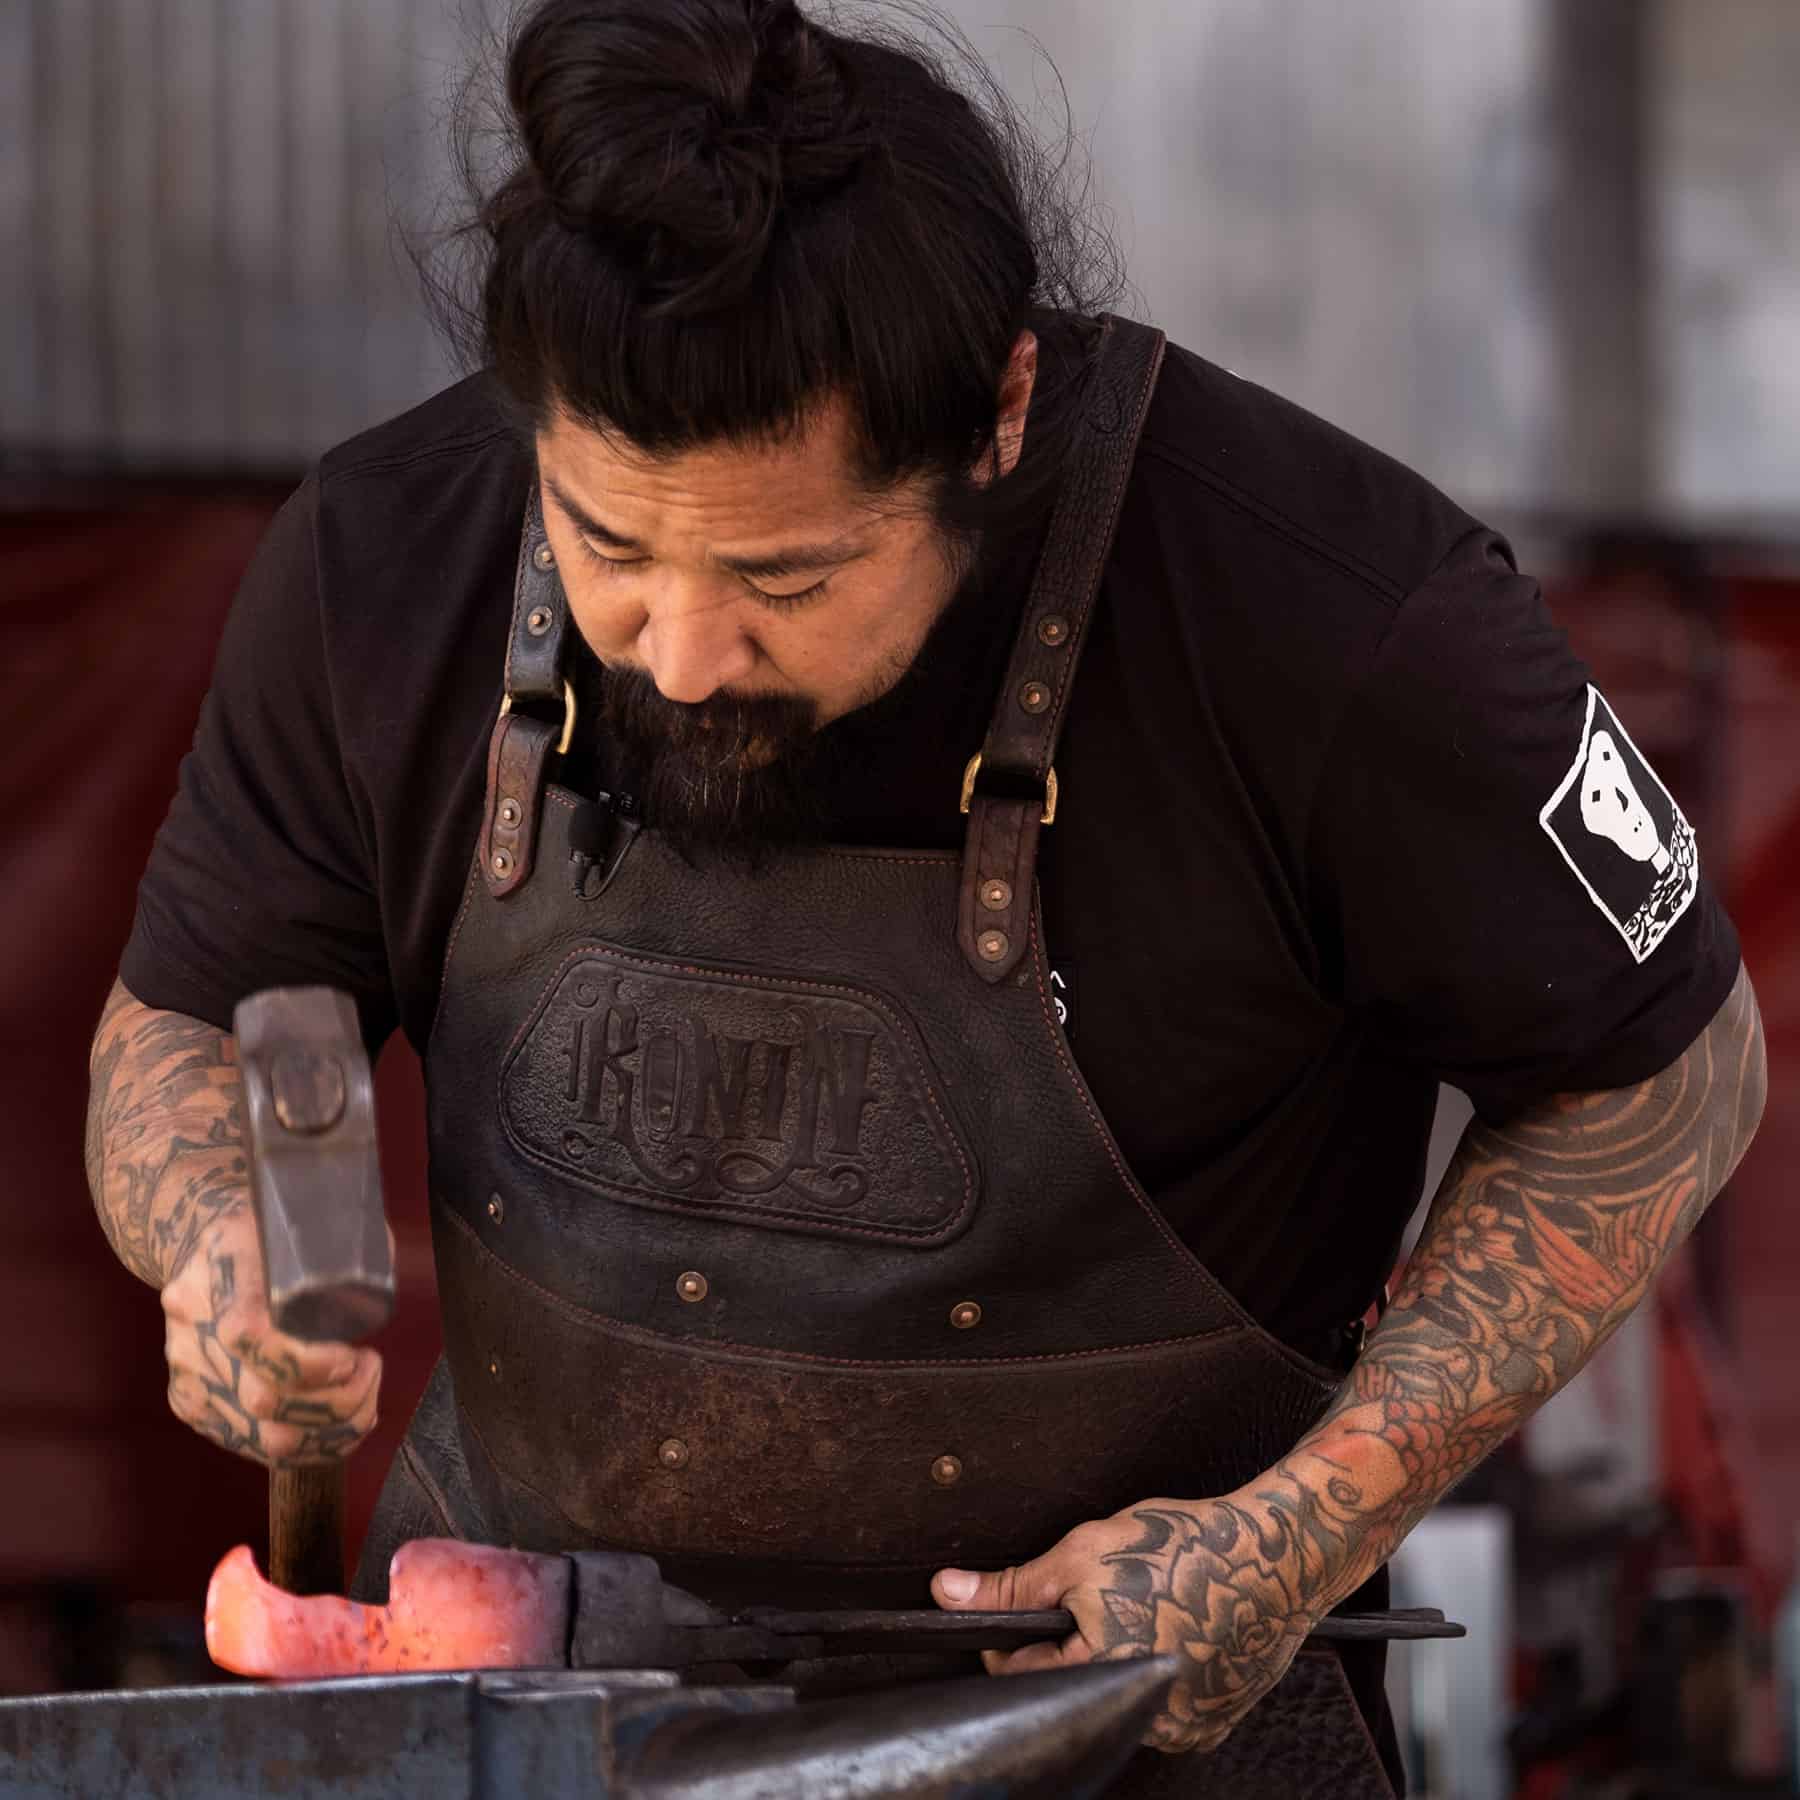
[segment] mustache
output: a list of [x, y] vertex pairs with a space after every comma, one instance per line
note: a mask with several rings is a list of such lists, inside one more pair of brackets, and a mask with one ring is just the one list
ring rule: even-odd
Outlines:
[[817, 729], [817, 704], [797, 695], [717, 693], [700, 702], [678, 702], [664, 697], [650, 676], [638, 670], [608, 668], [604, 681], [602, 711], [604, 722], [623, 737], [722, 767], [760, 745], [779, 751], [806, 741]]

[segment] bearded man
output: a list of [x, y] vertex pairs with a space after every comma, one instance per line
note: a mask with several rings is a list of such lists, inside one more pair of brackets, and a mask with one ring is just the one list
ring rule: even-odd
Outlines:
[[[95, 1048], [91, 1172], [100, 1214], [123, 1261], [164, 1294], [173, 1408], [206, 1437], [272, 1465], [342, 1457], [375, 1419], [376, 1354], [285, 1340], [269, 1326], [245, 1174], [231, 1010], [256, 988], [325, 982], [353, 992], [371, 1049], [402, 1027], [427, 1068], [434, 1232], [446, 1351], [390, 1475], [358, 1582], [371, 1592], [403, 1538], [648, 1550], [678, 1582], [724, 1602], [1072, 1608], [1075, 1637], [987, 1660], [998, 1672], [1174, 1649], [1184, 1672], [1120, 1793], [1386, 1794], [1398, 1777], [1376, 1655], [1295, 1654], [1456, 1480], [1574, 1374], [1635, 1305], [1745, 1149], [1764, 1094], [1756, 1006], [1689, 827], [1494, 535], [1410, 472], [1246, 382], [1095, 308], [1029, 142], [918, 47], [826, 30], [785, 0], [543, 0], [516, 31], [505, 72], [517, 156], [478, 206], [475, 376], [327, 456], [277, 519], [243, 586]], [[1399, 1286], [1364, 1341], [1419, 1186], [1438, 1082], [1464, 1087], [1477, 1109]]]

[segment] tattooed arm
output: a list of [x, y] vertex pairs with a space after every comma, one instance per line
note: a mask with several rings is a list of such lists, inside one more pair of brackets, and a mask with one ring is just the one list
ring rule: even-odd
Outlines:
[[268, 1315], [243, 1136], [242, 1083], [231, 1034], [189, 1016], [145, 1007], [115, 981], [92, 1044], [86, 1136], [87, 1175], [100, 1222], [122, 1263], [162, 1293], [171, 1408], [192, 1428], [223, 1447], [264, 1462], [327, 1461], [346, 1455], [374, 1424], [380, 1372], [378, 1353], [344, 1345], [303, 1343], [275, 1331]]
[[187, 1261], [206, 1226], [224, 1212], [247, 1203], [241, 1084], [232, 1035], [188, 1016], [146, 1008], [115, 980], [92, 1043], [85, 1147], [88, 1182], [102, 1226], [118, 1258], [136, 1275], [158, 1289]]
[[941, 1603], [963, 1607], [1070, 1606], [1082, 1630], [1075, 1639], [989, 1659], [990, 1668], [1009, 1670], [1160, 1651], [1182, 1652], [1185, 1672], [1147, 1740], [1168, 1751], [1215, 1747], [1282, 1674], [1314, 1622], [1355, 1591], [1448, 1489], [1566, 1383], [1645, 1296], [1659, 1267], [1688, 1234], [1747, 1147], [1763, 1109], [1765, 1070], [1760, 1022], [1748, 977], [1741, 970], [1729, 998], [1689, 1051], [1655, 1078], [1627, 1089], [1563, 1096], [1501, 1127], [1471, 1126], [1442, 1182], [1392, 1303], [1326, 1415], [1274, 1468], [1232, 1495], [1194, 1501], [1156, 1499], [1076, 1530], [1038, 1562], [985, 1577], [942, 1571], [934, 1584]]

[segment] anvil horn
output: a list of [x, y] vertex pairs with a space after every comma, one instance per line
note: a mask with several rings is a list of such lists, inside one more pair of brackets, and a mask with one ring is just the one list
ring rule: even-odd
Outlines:
[[1092, 1800], [1124, 1765], [1166, 1695], [1177, 1669], [1176, 1658], [1162, 1657], [997, 1678], [975, 1677], [799, 1705], [789, 1710], [747, 1717], [692, 1715], [652, 1736], [630, 1773], [628, 1793], [646, 1800], [824, 1800], [943, 1800], [976, 1793], [998, 1800]]

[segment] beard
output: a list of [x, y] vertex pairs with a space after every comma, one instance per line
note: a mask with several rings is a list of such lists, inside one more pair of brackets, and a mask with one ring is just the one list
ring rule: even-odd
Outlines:
[[817, 702], [797, 695], [719, 693], [698, 704], [669, 701], [645, 672], [609, 664], [604, 671], [599, 716], [647, 825], [661, 832], [689, 863], [712, 857], [758, 865], [776, 851], [821, 842], [829, 829], [829, 796], [837, 780], [857, 769], [857, 731], [837, 728], [859, 718], [872, 725], [906, 705], [915, 689], [942, 670], [946, 628], [974, 587], [977, 534], [947, 532], [940, 546], [951, 587], [919, 642], [873, 670], [848, 713], [822, 727]]
[[824, 833], [825, 820], [819, 776], [822, 758], [816, 703], [801, 696], [719, 694], [693, 704], [670, 701], [658, 691], [652, 678], [636, 670], [608, 667], [604, 676], [600, 717], [638, 799], [646, 825], [662, 832], [689, 862], [709, 855], [755, 863], [774, 850], [817, 841]]

